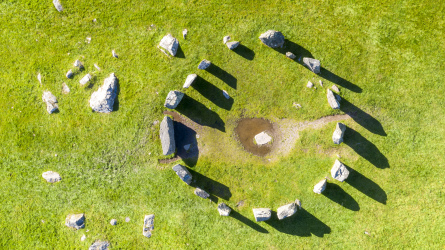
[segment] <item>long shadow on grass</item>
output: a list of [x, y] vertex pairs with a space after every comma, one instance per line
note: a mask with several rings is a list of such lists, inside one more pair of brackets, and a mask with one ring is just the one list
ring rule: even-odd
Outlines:
[[380, 151], [376, 146], [365, 138], [359, 133], [353, 129], [348, 127], [345, 132], [344, 139], [344, 143], [350, 147], [358, 154], [362, 157], [367, 160], [376, 167], [384, 169], [385, 168], [390, 168], [388, 160]]
[[242, 44], [241, 44], [232, 51], [239, 55], [248, 60], [253, 60], [255, 56], [255, 52], [249, 48], [245, 46]]
[[[180, 122], [174, 121], [174, 132], [175, 142], [177, 150], [176, 155], [180, 157], [184, 162], [187, 166], [192, 167], [196, 165], [199, 155], [199, 151], [198, 144], [196, 138], [196, 131]], [[190, 148], [187, 150], [183, 147], [190, 144]]]
[[299, 209], [296, 214], [282, 220], [278, 220], [276, 211], [272, 211], [272, 218], [265, 222], [279, 231], [287, 234], [305, 237], [310, 237], [312, 234], [322, 238], [325, 234], [329, 234], [331, 231], [330, 227], [318, 219], [310, 213], [304, 209]]
[[175, 110], [180, 113], [187, 117], [193, 121], [201, 125], [210, 127], [215, 128], [225, 133], [225, 124], [223, 120], [219, 116], [217, 113], [209, 109], [204, 105], [185, 94], [182, 100]]
[[219, 67], [213, 63], [205, 70], [208, 72], [212, 74], [224, 82], [231, 87], [235, 89], [237, 89], [237, 79], [232, 75]]
[[116, 95], [113, 106], [113, 111], [118, 111], [120, 107], [119, 99], [120, 87], [119, 81], [120, 80], [116, 79], [117, 84], [116, 85]]
[[[225, 185], [217, 181], [203, 175], [189, 168], [188, 169], [192, 176], [193, 181], [192, 182], [191, 186], [196, 187], [198, 187], [210, 194], [216, 196], [225, 200], [229, 200], [230, 199], [232, 195], [229, 188]], [[217, 200], [217, 198], [215, 202], [216, 204]]]
[[261, 233], [269, 233], [266, 229], [260, 226], [256, 223], [244, 216], [237, 212], [232, 209], [231, 214], [230, 212], [230, 217], [232, 217], [238, 220], [248, 226], [257, 231]]
[[386, 192], [377, 184], [363, 175], [357, 171], [345, 165], [349, 171], [350, 173], [348, 177], [349, 178], [344, 181], [349, 184], [364, 194], [373, 199], [383, 204], [386, 204], [387, 198]]
[[216, 105], [221, 108], [228, 110], [230, 110], [232, 106], [234, 101], [232, 97], [228, 99], [225, 98], [221, 89], [220, 89], [211, 83], [199, 76], [195, 79], [195, 80], [192, 85], [192, 87], [196, 90], [202, 95], [211, 101]]
[[180, 45], [178, 43], [178, 47], [175, 57], [180, 58], [185, 58], [185, 55]]
[[346, 113], [356, 122], [369, 131], [375, 134], [382, 135], [380, 136], [385, 136], [387, 135], [383, 128], [383, 127], [380, 122], [369, 114], [359, 108], [351, 103], [347, 100], [342, 97], [340, 104], [340, 110]]
[[360, 209], [359, 205], [355, 200], [354, 198], [344, 191], [341, 187], [336, 184], [328, 182], [325, 190], [322, 194], [334, 202], [344, 207], [353, 211], [359, 211]]

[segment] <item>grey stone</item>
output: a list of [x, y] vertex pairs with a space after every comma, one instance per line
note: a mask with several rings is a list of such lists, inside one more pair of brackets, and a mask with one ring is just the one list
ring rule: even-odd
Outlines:
[[257, 222], [269, 220], [271, 217], [271, 209], [267, 208], [259, 208], [255, 209], [254, 207], [253, 212], [255, 219]]
[[269, 143], [271, 140], [272, 142], [272, 137], [271, 137], [264, 131], [254, 136], [255, 143], [258, 145], [263, 145]]
[[89, 103], [92, 110], [96, 112], [107, 113], [113, 111], [113, 106], [117, 95], [118, 81], [117, 77], [111, 72], [110, 76], [105, 79], [103, 85], [99, 87], [99, 89], [92, 94]]
[[162, 38], [159, 45], [160, 47], [165, 49], [166, 50], [173, 56], [175, 56], [177, 52], [179, 45], [179, 41], [170, 34], [168, 34]]
[[226, 99], [230, 99], [230, 96], [226, 90], [223, 90], [223, 95]]
[[47, 171], [42, 174], [42, 176], [46, 181], [50, 183], [54, 183], [60, 181], [61, 179], [60, 175], [59, 174], [59, 173], [51, 171]]
[[89, 250], [108, 250], [108, 248], [110, 244], [108, 241], [102, 241], [98, 240], [94, 242], [89, 248]]
[[183, 166], [179, 164], [178, 164], [174, 166], [173, 169], [182, 181], [183, 181], [187, 184], [190, 185], [192, 181], [192, 176], [185, 166]]
[[53, 4], [54, 6], [57, 10], [58, 11], [60, 12], [63, 11], [63, 8], [59, 0], [53, 0]]
[[226, 44], [229, 49], [232, 50], [238, 47], [240, 43], [239, 41], [235, 41], [231, 42], [227, 42]]
[[314, 86], [312, 82], [310, 81], [308, 81], [307, 86], [308, 88], [312, 88]]
[[188, 33], [188, 30], [186, 29], [185, 28], [182, 32], [183, 38], [185, 39]]
[[197, 74], [192, 74], [188, 75], [183, 86], [183, 88], [189, 88], [193, 82], [197, 77]]
[[231, 208], [224, 203], [220, 203], [217, 208], [220, 215], [221, 216], [229, 216], [231, 211]]
[[321, 80], [319, 80], [319, 83], [322, 88], [323, 86], [323, 81]]
[[318, 183], [314, 186], [313, 192], [319, 194], [321, 194], [325, 189], [327, 184], [327, 180], [325, 179], [324, 179]]
[[170, 91], [167, 96], [165, 101], [164, 105], [166, 108], [175, 109], [178, 105], [182, 99], [184, 95], [185, 94], [179, 91]]
[[339, 144], [343, 142], [343, 139], [344, 133], [346, 129], [346, 125], [345, 125], [342, 123], [337, 123], [336, 128], [333, 134], [332, 139], [335, 144]]
[[262, 43], [269, 47], [274, 48], [282, 47], [284, 44], [285, 39], [283, 34], [281, 32], [273, 30], [268, 30], [268, 31], [260, 35], [259, 39], [263, 42]]
[[211, 64], [211, 62], [205, 59], [203, 60], [202, 60], [198, 66], [198, 69], [200, 69], [204, 70], [208, 68]]
[[43, 102], [45, 102], [47, 106], [47, 112], [50, 114], [58, 110], [58, 103], [56, 97], [49, 91], [44, 91], [42, 97]]
[[163, 155], [168, 155], [173, 154], [176, 150], [176, 148], [174, 136], [174, 126], [173, 122], [171, 118], [167, 116], [165, 116], [161, 123], [160, 128], [160, 137], [163, 153]]
[[63, 83], [62, 86], [62, 92], [63, 94], [67, 94], [70, 93], [70, 90], [67, 84], [65, 83]]
[[130, 217], [126, 217], [125, 220], [125, 222], [129, 222], [130, 221]]
[[66, 77], [69, 78], [71, 78], [73, 75], [73, 73], [71, 69], [66, 73]]
[[296, 55], [291, 52], [286, 52], [286, 57], [287, 57], [293, 60], [296, 58]]
[[210, 197], [210, 195], [205, 191], [199, 188], [196, 188], [194, 192], [195, 194], [196, 195], [204, 199], [206, 199]]
[[301, 203], [301, 201], [297, 199], [296, 198], [295, 203], [298, 207], [300, 210], [302, 208]]
[[321, 73], [320, 72], [320, 61], [316, 59], [305, 57], [303, 59], [303, 63], [313, 72], [317, 74]]
[[114, 226], [117, 225], [117, 220], [116, 219], [112, 219], [110, 222], [110, 224]]
[[333, 178], [337, 180], [342, 182], [348, 178], [349, 172], [347, 168], [346, 168], [344, 164], [337, 160], [336, 160], [331, 170], [331, 174]]
[[339, 102], [341, 101], [341, 97], [339, 95], [335, 95], [336, 100]]
[[80, 229], [85, 227], [85, 218], [84, 214], [71, 214], [67, 216], [65, 223], [66, 226], [76, 229]]
[[81, 241], [83, 241], [87, 238], [86, 237], [84, 234], [81, 238]]
[[225, 44], [232, 38], [229, 36], [225, 36], [223, 39], [223, 43]]
[[41, 81], [42, 77], [40, 73], [38, 73], [37, 78], [40, 84], [41, 84]]
[[145, 215], [144, 221], [143, 234], [145, 237], [150, 238], [152, 235], [151, 231], [154, 230], [154, 214], [150, 214], [152, 215]]
[[82, 78], [80, 79], [79, 83], [83, 86], [89, 82], [92, 78], [91, 74], [87, 73], [89, 74], [87, 74]]
[[80, 68], [78, 69], [83, 69], [84, 67], [81, 61], [80, 60], [76, 60], [73, 65], [76, 67]]
[[328, 102], [331, 107], [331, 108], [335, 109], [339, 109], [340, 108], [340, 104], [339, 102], [332, 91], [329, 88], [327, 91], [327, 98]]
[[292, 203], [285, 205], [278, 208], [277, 211], [277, 216], [279, 220], [281, 220], [283, 219], [291, 216], [297, 212], [298, 207], [296, 203]]
[[340, 92], [339, 88], [335, 85], [334, 84], [331, 88], [332, 90], [338, 93]]
[[112, 50], [112, 56], [116, 58], [118, 58], [118, 56], [115, 51], [116, 50]]
[[101, 68], [96, 64], [94, 64], [94, 67], [99, 71], [101, 71]]

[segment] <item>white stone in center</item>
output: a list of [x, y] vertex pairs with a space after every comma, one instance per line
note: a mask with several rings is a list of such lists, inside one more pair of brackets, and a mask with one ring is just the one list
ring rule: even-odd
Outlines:
[[267, 133], [263, 131], [263, 132], [260, 133], [255, 136], [254, 138], [257, 145], [263, 145], [268, 143], [272, 140], [272, 136], [271, 138]]

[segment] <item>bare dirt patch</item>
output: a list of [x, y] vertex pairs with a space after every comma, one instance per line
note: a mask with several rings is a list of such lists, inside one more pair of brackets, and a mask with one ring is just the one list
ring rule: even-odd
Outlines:
[[[267, 155], [271, 151], [273, 147], [275, 142], [274, 140], [275, 132], [273, 124], [269, 121], [264, 119], [258, 118], [244, 118], [240, 120], [235, 128], [235, 134], [237, 135], [238, 139], [242, 145], [245, 150], [255, 155], [262, 156]], [[264, 131], [272, 137], [272, 142], [267, 144], [262, 145], [258, 145], [254, 143], [254, 136]]]

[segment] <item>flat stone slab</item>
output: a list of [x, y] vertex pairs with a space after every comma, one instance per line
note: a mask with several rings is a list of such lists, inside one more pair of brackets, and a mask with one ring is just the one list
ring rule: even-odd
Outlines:
[[66, 73], [66, 78], [71, 78], [73, 75], [73, 73], [71, 69]]
[[80, 229], [85, 227], [85, 217], [83, 213], [81, 214], [71, 214], [67, 216], [65, 223], [66, 226], [76, 229]]
[[91, 74], [87, 73], [89, 74], [87, 74], [82, 78], [80, 79], [79, 83], [83, 86], [89, 82], [92, 78]]
[[255, 136], [254, 138], [257, 145], [263, 145], [268, 143], [272, 140], [272, 136], [271, 138], [267, 133], [263, 131], [263, 132], [260, 133], [256, 135]]
[[179, 41], [170, 34], [168, 34], [162, 38], [159, 45], [162, 48], [166, 50], [173, 56], [175, 56], [177, 52], [179, 45]]
[[143, 236], [149, 238], [153, 235], [152, 234], [151, 232], [154, 230], [154, 214], [150, 214], [152, 215], [145, 215], [144, 221], [143, 232]]
[[210, 195], [205, 191], [199, 188], [196, 188], [194, 192], [195, 194], [196, 195], [204, 199], [206, 199], [210, 197]]
[[316, 59], [305, 57], [303, 59], [303, 63], [313, 72], [317, 74], [321, 73], [320, 72], [320, 61]]
[[197, 78], [197, 74], [192, 74], [188, 75], [183, 86], [183, 88], [187, 88], [185, 89], [189, 88], [194, 81]]
[[174, 109], [178, 106], [184, 95], [185, 94], [179, 91], [170, 91], [167, 96], [165, 101], [164, 106], [167, 108]]
[[48, 113], [51, 114], [57, 110], [58, 110], [58, 102], [55, 96], [49, 91], [44, 91], [42, 97], [43, 102], [45, 102], [47, 106], [46, 108]]
[[231, 211], [231, 208], [224, 203], [220, 203], [217, 208], [220, 215], [221, 216], [229, 216]]
[[253, 211], [254, 216], [256, 221], [258, 222], [261, 221], [265, 221], [270, 219], [271, 217], [271, 209], [267, 208], [254, 208]]
[[198, 66], [198, 69], [204, 70], [208, 68], [211, 64], [211, 62], [205, 59], [203, 60], [202, 60]]
[[59, 173], [51, 171], [47, 171], [42, 174], [42, 176], [47, 182], [51, 183], [55, 183], [60, 181], [61, 179], [60, 175], [59, 174]]
[[104, 80], [104, 85], [100, 86], [98, 90], [92, 93], [89, 103], [93, 111], [103, 113], [108, 113], [113, 111], [113, 107], [115, 99], [117, 96], [118, 80], [114, 73], [111, 73], [109, 77]]
[[80, 68], [78, 69], [83, 69], [84, 67], [81, 61], [80, 60], [76, 60], [73, 65], [76, 67]]
[[335, 179], [342, 182], [347, 179], [349, 175], [349, 171], [348, 170], [345, 166], [344, 164], [337, 160], [336, 160], [331, 170], [331, 176]]
[[285, 205], [278, 208], [277, 211], [277, 216], [279, 220], [281, 220], [283, 219], [291, 216], [297, 212], [298, 207], [296, 203], [292, 203]]
[[325, 189], [327, 184], [327, 180], [325, 179], [324, 179], [318, 183], [314, 186], [313, 192], [317, 194], [321, 194]]
[[102, 241], [98, 240], [94, 242], [89, 248], [89, 250], [108, 250], [108, 248], [110, 245], [111, 244], [107, 241]]
[[259, 38], [263, 44], [264, 44], [269, 47], [274, 48], [282, 47], [284, 44], [285, 40], [284, 36], [281, 32], [273, 30], [269, 30], [259, 36]]
[[174, 135], [174, 126], [173, 121], [170, 117], [166, 116], [165, 116], [160, 125], [160, 137], [163, 153], [163, 155], [169, 155], [175, 153], [176, 149], [176, 147]]
[[339, 109], [340, 108], [340, 104], [338, 100], [334, 94], [329, 88], [327, 91], [327, 98], [328, 102], [331, 107], [331, 108], [335, 109]]
[[178, 164], [174, 166], [173, 169], [182, 181], [183, 181], [188, 185], [190, 185], [192, 181], [192, 176], [185, 166], [183, 166], [179, 164]]
[[346, 125], [342, 123], [337, 123], [336, 128], [333, 134], [332, 139], [335, 144], [341, 144], [343, 141], [343, 137], [346, 129]]
[[239, 41], [235, 41], [231, 42], [227, 42], [226, 44], [229, 49], [232, 50], [238, 47], [240, 43]]

